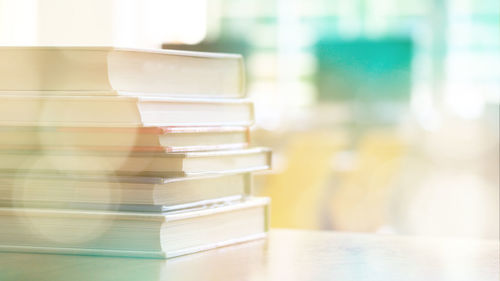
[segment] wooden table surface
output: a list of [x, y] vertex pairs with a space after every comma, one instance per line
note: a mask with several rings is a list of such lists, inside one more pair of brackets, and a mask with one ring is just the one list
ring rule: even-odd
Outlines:
[[333, 280], [337, 281], [352, 280], [408, 281], [413, 280], [429, 281], [433, 280], [488, 281], [499, 281], [499, 242], [452, 239], [412, 237], [289, 230], [272, 230], [268, 239], [233, 246], [168, 260], [141, 259], [35, 254], [0, 253], [0, 281], [43, 280], [55, 281], [60, 280], [136, 280], [140, 281], [159, 280], [215, 280], [219, 281], [234, 280]]

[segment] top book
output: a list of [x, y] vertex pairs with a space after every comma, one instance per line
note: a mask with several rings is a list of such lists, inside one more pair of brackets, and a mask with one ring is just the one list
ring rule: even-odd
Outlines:
[[149, 50], [127, 49], [108, 47], [0, 47], [0, 94], [59, 95], [110, 95], [184, 97], [193, 97], [240, 98], [245, 96], [244, 89], [244, 71], [243, 60], [240, 55], [166, 50]]

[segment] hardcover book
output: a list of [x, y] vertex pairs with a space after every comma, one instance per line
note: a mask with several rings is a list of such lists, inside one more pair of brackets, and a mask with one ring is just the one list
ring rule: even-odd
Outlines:
[[241, 55], [167, 50], [150, 50], [128, 49], [109, 47], [0, 47], [0, 93], [19, 95], [66, 95], [75, 96], [79, 95], [140, 96], [185, 97], [238, 98], [244, 97], [244, 72], [243, 61]]
[[268, 230], [269, 202], [268, 198], [253, 198], [238, 203], [165, 213], [83, 211], [69, 210], [57, 210], [22, 208], [0, 208], [0, 225], [9, 227], [0, 227], [0, 251], [30, 252], [47, 253], [116, 256], [154, 258], [168, 258], [265, 237]]
[[142, 151], [175, 152], [232, 149], [245, 148], [249, 142], [249, 127], [162, 127], [128, 128], [50, 127], [11, 127], [5, 126], [0, 128], [0, 150], [18, 150], [22, 149], [35, 150], [54, 150], [119, 151]]
[[96, 97], [80, 96], [71, 97], [65, 96], [0, 96], [0, 126], [52, 126], [75, 127], [151, 127], [174, 126], [248, 126], [253, 124], [254, 118], [253, 104], [247, 101], [235, 100], [159, 98], [116, 97], [94, 96]]
[[169, 178], [115, 176], [111, 177], [77, 175], [73, 176], [52, 174], [0, 174], [0, 206], [41, 208], [113, 210], [161, 212], [217, 203], [242, 200], [250, 195], [251, 189], [251, 175], [246, 173], [238, 174], [224, 174], [212, 176]]
[[48, 173], [106, 175], [133, 175], [167, 177], [193, 176], [200, 175], [212, 175], [224, 173], [238, 173], [269, 169], [271, 165], [271, 151], [265, 148], [249, 148], [247, 149], [212, 151], [177, 153], [138, 152], [130, 153], [104, 151], [100, 152], [87, 152], [79, 151], [75, 152], [61, 151], [30, 151], [26, 150], [10, 151], [0, 151], [0, 172]]

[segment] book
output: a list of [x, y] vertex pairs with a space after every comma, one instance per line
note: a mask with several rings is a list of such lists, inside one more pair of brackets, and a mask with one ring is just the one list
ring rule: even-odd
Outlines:
[[56, 210], [21, 208], [0, 208], [0, 225], [9, 227], [0, 227], [0, 251], [31, 252], [66, 254], [118, 256], [152, 258], [169, 258], [264, 237], [268, 230], [269, 210], [269, 200], [265, 198], [253, 198], [238, 203], [165, 213], [150, 213]]
[[241, 200], [249, 196], [251, 189], [251, 175], [246, 173], [226, 174], [212, 176], [169, 178], [139, 177], [131, 177], [75, 176], [43, 174], [0, 174], [0, 206], [42, 208], [60, 208], [133, 211], [163, 212], [210, 204]]
[[192, 97], [239, 98], [244, 97], [244, 70], [242, 57], [238, 55], [167, 50], [150, 50], [128, 49], [109, 47], [0, 47], [0, 90], [6, 94], [25, 95], [86, 95], [137, 96]]
[[37, 150], [60, 150], [135, 151], [181, 152], [192, 151], [234, 149], [247, 147], [249, 142], [249, 128], [245, 127], [157, 127], [137, 128], [61, 127], [5, 127], [0, 127], [0, 150], [18, 150], [22, 149]]
[[156, 176], [165, 177], [188, 176], [246, 172], [267, 169], [271, 168], [271, 151], [265, 148], [249, 148], [245, 149], [176, 153], [140, 152], [129, 153], [106, 151], [78, 151], [74, 152], [62, 151], [32, 151], [28, 150], [6, 151], [0, 151], [0, 172], [46, 173], [79, 174], [130, 175]]
[[0, 125], [7, 126], [53, 126], [76, 127], [141, 127], [176, 126], [248, 126], [252, 124], [254, 119], [253, 112], [253, 103], [239, 100], [191, 99], [159, 98], [115, 97], [97, 96], [93, 97], [43, 96], [0, 96]]

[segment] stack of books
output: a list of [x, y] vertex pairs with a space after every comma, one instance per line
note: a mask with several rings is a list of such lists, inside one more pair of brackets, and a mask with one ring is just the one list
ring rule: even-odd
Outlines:
[[268, 228], [269, 199], [251, 197], [251, 172], [270, 169], [270, 151], [264, 148], [249, 148], [249, 129], [254, 119], [253, 104], [245, 100], [243, 63], [241, 56], [235, 55], [158, 50], [154, 51], [93, 47], [0, 47], [0, 251], [13, 251], [167, 258], [264, 237]]

